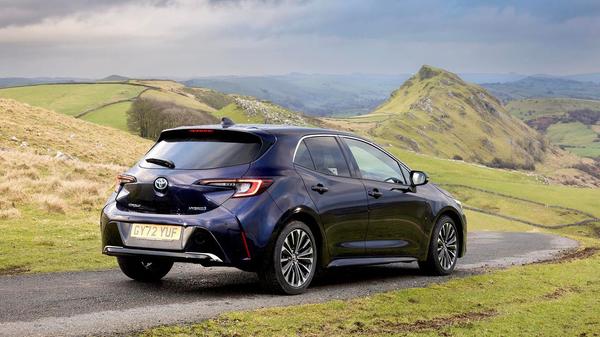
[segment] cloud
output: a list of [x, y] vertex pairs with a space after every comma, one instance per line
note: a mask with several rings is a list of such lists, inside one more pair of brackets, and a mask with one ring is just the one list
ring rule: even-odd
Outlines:
[[54, 0], [50, 1], [36, 0], [22, 0], [16, 1], [0, 0], [0, 7], [3, 11], [0, 11], [0, 27], [19, 26], [38, 23], [46, 19], [62, 17], [79, 13], [88, 13], [112, 7], [129, 2], [126, 0], [107, 0], [101, 1], [95, 0]]
[[13, 1], [0, 0], [0, 72], [13, 75], [59, 75], [98, 76], [118, 72], [131, 76], [152, 75], [179, 76], [274, 73], [297, 71], [338, 73], [359, 72], [376, 72], [397, 73], [414, 71], [421, 63], [431, 63], [463, 72], [583, 72], [600, 70], [596, 61], [600, 55], [596, 32], [600, 31], [600, 5], [590, 1], [574, 1], [566, 4], [553, 1], [482, 1], [448, 0], [365, 1], [360, 0], [302, 1], [203, 0], [125, 1], [110, 0], [52, 1], [31, 0]]

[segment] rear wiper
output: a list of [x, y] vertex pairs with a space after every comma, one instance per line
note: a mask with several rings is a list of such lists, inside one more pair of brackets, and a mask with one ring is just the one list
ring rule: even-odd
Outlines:
[[156, 158], [146, 158], [145, 161], [150, 163], [162, 166], [173, 169], [175, 168], [175, 165], [172, 161], [164, 159]]

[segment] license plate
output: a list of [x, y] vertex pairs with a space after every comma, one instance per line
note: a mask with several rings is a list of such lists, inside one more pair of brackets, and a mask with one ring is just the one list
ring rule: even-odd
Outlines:
[[164, 225], [142, 224], [133, 224], [131, 228], [131, 232], [130, 236], [136, 238], [151, 240], [172, 241], [179, 240], [181, 235], [181, 227], [179, 226]]

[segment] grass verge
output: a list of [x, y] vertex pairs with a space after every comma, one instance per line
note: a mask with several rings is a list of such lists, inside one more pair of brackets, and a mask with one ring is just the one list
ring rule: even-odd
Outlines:
[[600, 312], [600, 299], [597, 295], [600, 290], [600, 255], [596, 254], [592, 257], [549, 264], [533, 264], [460, 279], [427, 287], [394, 291], [346, 301], [331, 301], [326, 303], [257, 310], [224, 314], [218, 318], [197, 324], [161, 327], [145, 331], [138, 335], [143, 337], [174, 336], [507, 336], [598, 336], [600, 322], [597, 318]]

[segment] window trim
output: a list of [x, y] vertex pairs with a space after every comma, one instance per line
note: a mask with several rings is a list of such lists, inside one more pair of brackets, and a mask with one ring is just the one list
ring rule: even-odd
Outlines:
[[[307, 170], [321, 174], [328, 175], [324, 173], [311, 169], [295, 163], [295, 159], [300, 143], [308, 138], [317, 137], [334, 137], [341, 149], [351, 174], [350, 177], [330, 175], [336, 177], [348, 178], [364, 180], [387, 184], [391, 184], [403, 186], [410, 186], [410, 185], [391, 183], [384, 182], [363, 178], [360, 174], [360, 172], [355, 172], [356, 170], [355, 163], [350, 164], [347, 152], [349, 151], [348, 146], [339, 138], [344, 138], [351, 139], [363, 142], [376, 148], [391, 158], [401, 166], [405, 168], [409, 173], [412, 170], [404, 163], [396, 158], [389, 152], [384, 149], [380, 146], [368, 140], [360, 138], [356, 136], [330, 133], [323, 133], [321, 134], [311, 134], [302, 136], [298, 141], [295, 148], [292, 159], [292, 165], [297, 165]], [[410, 181], [410, 177], [404, 177], [406, 181]], [[353, 155], [351, 159], [355, 162]], [[309, 153], [311, 152], [307, 145]], [[401, 169], [402, 174], [404, 174]], [[312, 160], [312, 153], [311, 158]]]
[[[316, 171], [316, 167], [313, 160], [312, 155], [309, 150], [308, 147], [304, 141], [305, 140], [300, 140], [297, 145], [292, 162], [292, 163], [295, 167], [296, 165], [300, 167], [304, 168], [311, 171]], [[303, 142], [313, 167], [312, 169], [301, 164], [295, 161], [297, 151]]]

